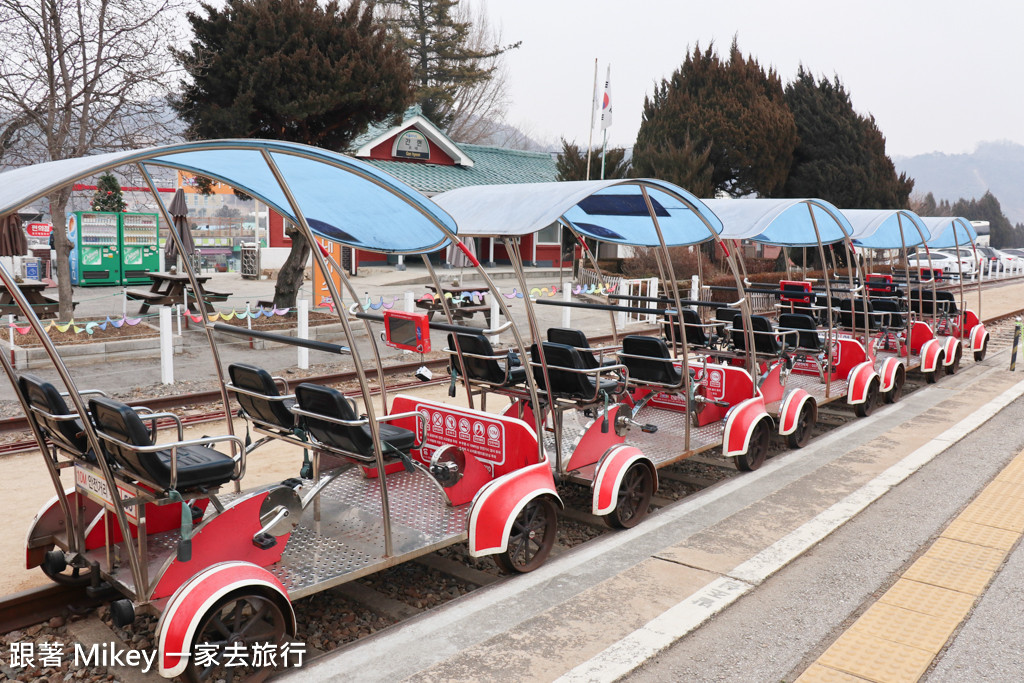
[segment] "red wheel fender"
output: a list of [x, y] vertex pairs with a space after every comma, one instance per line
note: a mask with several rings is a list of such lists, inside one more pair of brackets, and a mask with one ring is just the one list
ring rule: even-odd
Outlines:
[[880, 373], [881, 381], [881, 392], [886, 393], [892, 390], [901, 365], [903, 364], [900, 359], [893, 357], [887, 357], [883, 362]]
[[780, 423], [779, 434], [784, 436], [793, 433], [796, 429], [800, 413], [806, 404], [810, 402], [812, 409], [816, 409], [816, 404], [814, 400], [807, 391], [798, 388], [788, 393], [784, 400], [780, 412]]
[[980, 352], [988, 341], [989, 335], [983, 324], [979, 323], [973, 327], [970, 334], [971, 352]]
[[749, 445], [751, 435], [758, 422], [764, 419], [768, 419], [769, 425], [773, 424], [772, 419], [765, 410], [763, 398], [759, 396], [741, 401], [733, 406], [726, 415], [726, 423], [723, 436], [723, 454], [728, 457], [746, 453]]
[[599, 516], [608, 514], [613, 511], [617, 503], [618, 493], [625, 473], [633, 463], [640, 462], [647, 466], [653, 476], [655, 492], [658, 487], [657, 471], [652, 461], [648, 458], [637, 448], [625, 445], [618, 445], [608, 450], [598, 464], [592, 489], [593, 493], [592, 513]]
[[958, 338], [950, 336], [944, 340], [944, 352], [945, 354], [943, 364], [948, 367], [952, 365], [956, 357], [956, 351], [962, 345]]
[[564, 507], [556, 491], [550, 464], [546, 460], [514, 471], [488, 483], [476, 494], [470, 508], [468, 526], [468, 546], [470, 557], [480, 557], [505, 551], [512, 526], [516, 517], [529, 502], [541, 496], [551, 496], [560, 507]]
[[849, 377], [849, 385], [847, 399], [849, 405], [855, 405], [863, 403], [866, 401], [871, 380], [878, 377], [871, 361], [865, 361], [854, 368]]
[[[31, 569], [42, 564], [46, 551], [50, 550], [55, 536], [66, 536], [68, 532], [67, 521], [57, 495], [53, 495], [38, 511], [29, 527], [26, 538], [26, 569]], [[82, 509], [81, 517], [87, 526], [102, 513], [102, 506], [83, 495], [81, 495], [72, 487], [64, 490], [73, 515], [78, 508]]]
[[942, 351], [942, 346], [938, 339], [931, 339], [923, 345], [921, 349], [921, 360], [922, 358], [921, 372], [934, 372], [937, 368], [938, 360], [938, 356]]
[[283, 606], [288, 606], [284, 611], [289, 635], [294, 636], [296, 632], [296, 619], [285, 589], [278, 579], [267, 570], [247, 562], [224, 562], [204, 569], [183, 585], [172, 595], [157, 624], [158, 640], [159, 674], [167, 679], [180, 675], [188, 664], [188, 658], [199, 622], [208, 610], [220, 599], [231, 592], [242, 589], [275, 599]]

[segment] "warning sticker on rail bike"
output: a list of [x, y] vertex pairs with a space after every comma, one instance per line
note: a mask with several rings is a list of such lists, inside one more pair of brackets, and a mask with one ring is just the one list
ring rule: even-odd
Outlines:
[[[113, 501], [108, 485], [101, 473], [92, 470], [76, 463], [74, 468], [76, 488], [84, 493], [90, 498], [102, 504], [109, 510], [114, 510]], [[137, 524], [138, 520], [135, 505], [123, 507], [128, 521]], [[118, 484], [117, 488], [121, 501], [135, 497], [134, 492], [125, 488]]]
[[440, 408], [435, 404], [417, 403], [414, 410], [425, 416], [427, 425], [427, 439], [421, 450], [421, 457], [427, 462], [434, 451], [444, 445], [455, 445], [472, 454], [480, 460], [497, 465], [504, 464], [505, 458], [504, 442], [505, 426], [499, 419], [493, 419], [476, 412], [470, 412], [448, 407]]

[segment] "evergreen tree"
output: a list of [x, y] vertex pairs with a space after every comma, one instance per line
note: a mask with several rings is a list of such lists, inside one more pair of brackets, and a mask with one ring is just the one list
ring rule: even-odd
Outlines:
[[944, 215], [960, 216], [973, 221], [988, 221], [990, 226], [989, 243], [994, 249], [1024, 246], [1020, 233], [1010, 222], [1008, 218], [1004, 215], [999, 200], [988, 190], [980, 199], [959, 199], [953, 204], [949, 213]]
[[[584, 180], [588, 179], [587, 170], [587, 151], [574, 144], [562, 139], [562, 151], [558, 156], [556, 161], [557, 179], [561, 181]], [[605, 179], [630, 177], [630, 163], [625, 158], [625, 150], [620, 147], [606, 150], [604, 175]], [[601, 178], [601, 148], [595, 148], [591, 150], [589, 179], [593, 180]]]
[[203, 14], [191, 12], [187, 15], [194, 34], [189, 50], [174, 53], [190, 79], [182, 82], [182, 94], [171, 103], [188, 125], [187, 136], [192, 139], [227, 137], [257, 137], [305, 143], [341, 152], [370, 124], [399, 115], [408, 104], [411, 73], [405, 56], [392, 41], [386, 40], [384, 27], [373, 19], [372, 5], [364, 7], [361, 0], [354, 0], [343, 12], [336, 1], [319, 6], [316, 0], [229, 0], [221, 9], [202, 2]]
[[787, 86], [785, 93], [786, 101], [793, 114], [799, 137], [784, 193], [788, 197], [819, 197], [842, 207], [859, 208], [906, 208], [914, 182], [904, 174], [897, 176], [894, 165], [885, 152], [885, 141], [872, 116], [863, 117], [854, 110], [851, 98], [837, 77], [830, 81], [824, 78], [817, 82], [813, 76], [801, 67], [795, 80]]
[[[321, 6], [314, 0], [228, 0], [221, 9], [202, 3], [204, 14], [188, 13], [194, 36], [189, 50], [174, 52], [190, 79], [182, 83], [182, 95], [171, 103], [188, 125], [189, 138], [253, 137], [286, 140], [342, 151], [372, 123], [399, 116], [409, 102], [412, 73], [404, 53], [387, 37], [385, 28], [373, 18], [373, 6], [354, 0], [343, 12], [335, 1]], [[274, 299], [275, 307], [294, 307], [311, 247], [302, 239], [292, 239], [292, 249], [278, 275]]]
[[685, 131], [681, 148], [666, 138], [656, 142], [647, 141], [642, 145], [638, 143], [633, 152], [633, 172], [636, 177], [647, 177], [665, 180], [685, 189], [699, 197], [711, 197], [715, 190], [712, 180], [712, 167], [710, 162], [711, 144], [706, 145], [703, 149], [697, 149], [688, 131]]
[[127, 206], [123, 198], [120, 182], [113, 174], [107, 172], [98, 177], [97, 184], [97, 188], [92, 200], [92, 208], [95, 211], [114, 212], [122, 212], [126, 210]]
[[396, 41], [408, 55], [412, 65], [416, 101], [420, 106], [424, 116], [443, 128], [447, 128], [452, 121], [456, 99], [460, 91], [471, 89], [491, 79], [498, 67], [494, 59], [508, 51], [519, 47], [520, 42], [504, 46], [495, 45], [484, 49], [475, 49], [472, 22], [460, 20], [458, 10], [459, 0], [379, 0]]
[[[797, 140], [796, 125], [785, 101], [781, 80], [773, 69], [766, 71], [752, 58], [744, 58], [734, 39], [728, 61], [721, 60], [711, 45], [703, 53], [698, 45], [671, 77], [657, 85], [652, 96], [645, 98], [643, 117], [634, 152], [634, 166], [645, 169], [654, 168], [653, 152], [665, 154], [702, 154], [708, 149], [712, 187], [735, 196], [755, 194], [766, 197], [778, 196], [786, 180]], [[699, 177], [701, 164], [691, 162], [692, 172]], [[666, 159], [658, 159], [658, 167], [668, 166]]]

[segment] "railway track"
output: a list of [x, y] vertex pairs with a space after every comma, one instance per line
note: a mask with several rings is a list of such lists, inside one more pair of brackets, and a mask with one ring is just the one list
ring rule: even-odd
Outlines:
[[[470, 559], [464, 546], [452, 546], [294, 603], [299, 625], [298, 641], [306, 644], [307, 661], [440, 606], [483, 587], [509, 580], [490, 558]], [[105, 607], [87, 597], [82, 589], [52, 585], [0, 599], [0, 652], [13, 636], [24, 637], [36, 629], [31, 637], [75, 641], [82, 629], [128, 647], [152, 647], [156, 618], [144, 614], [127, 628], [114, 627]], [[660, 488], [652, 502], [652, 509], [668, 507], [697, 492], [740, 474], [730, 461], [712, 451], [678, 462], [659, 471]], [[612, 531], [602, 520], [589, 514], [589, 490], [567, 483], [558, 488], [567, 508], [561, 517], [553, 556]], [[990, 351], [1010, 346], [1013, 337], [1012, 318], [1024, 314], [1023, 310], [984, 321], [991, 331]], [[818, 437], [856, 418], [853, 411], [836, 405], [824, 406], [811, 438]], [[204, 392], [186, 397], [172, 396], [145, 403], [163, 408], [205, 405], [219, 400], [219, 392]], [[321, 383], [343, 383], [355, 380], [354, 371], [307, 378]], [[43, 678], [43, 670], [12, 672], [0, 656], [0, 673], [16, 681], [19, 674]], [[194, 421], [224, 419], [222, 410], [199, 412]], [[911, 376], [906, 385], [904, 399], [927, 383]], [[86, 680], [110, 680], [111, 671], [104, 669], [86, 673]], [[114, 672], [114, 680], [136, 680], [138, 671]], [[388, 368], [396, 372], [411, 372], [421, 363], [410, 363]], [[774, 441], [769, 458], [788, 449], [782, 440]], [[432, 369], [446, 365], [444, 359], [432, 362]], [[438, 384], [449, 381], [446, 376], [431, 381]]]

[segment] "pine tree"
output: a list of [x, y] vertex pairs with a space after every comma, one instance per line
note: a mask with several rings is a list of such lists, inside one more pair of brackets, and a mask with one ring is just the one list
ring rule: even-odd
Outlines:
[[636, 177], [650, 177], [667, 181], [685, 189], [699, 197], [711, 197], [715, 190], [712, 180], [712, 166], [710, 162], [711, 147], [710, 143], [698, 151], [687, 129], [684, 134], [681, 147], [666, 139], [658, 141], [647, 141], [642, 145], [638, 144], [633, 151], [633, 172]]
[[790, 197], [819, 197], [842, 207], [859, 208], [905, 208], [909, 206], [909, 196], [913, 188], [913, 181], [904, 174], [897, 175], [892, 160], [885, 154], [885, 141], [872, 116], [863, 117], [854, 110], [851, 98], [838, 78], [817, 80], [801, 66], [796, 79], [786, 87], [786, 101], [793, 114], [799, 137], [789, 175], [783, 193]]
[[97, 188], [92, 200], [92, 209], [95, 211], [112, 212], [124, 212], [127, 206], [124, 200], [119, 180], [112, 174], [108, 172], [98, 177], [97, 184]]
[[[222, 9], [203, 3], [204, 16], [190, 11], [187, 18], [195, 34], [188, 50], [174, 52], [190, 79], [182, 83], [182, 95], [171, 103], [188, 125], [189, 138], [256, 137], [291, 141], [342, 151], [372, 123], [399, 116], [409, 102], [412, 73], [405, 55], [387, 36], [384, 26], [373, 18], [373, 6], [354, 0], [343, 12], [335, 1], [321, 6], [314, 0], [228, 0]], [[294, 307], [311, 246], [303, 239], [292, 239], [292, 250], [279, 272], [274, 299], [275, 307]]]
[[[574, 144], [562, 139], [562, 151], [558, 156], [556, 161], [557, 179], [561, 181], [584, 180], [588, 179], [587, 168], [587, 151]], [[605, 179], [630, 177], [630, 163], [625, 158], [625, 150], [621, 148], [614, 148], [606, 150], [604, 175]], [[591, 150], [589, 179], [593, 180], [601, 178], [601, 148], [595, 148]]]
[[752, 58], [744, 58], [734, 39], [728, 61], [721, 60], [711, 45], [703, 52], [698, 45], [671, 77], [662, 81], [645, 101], [642, 120], [634, 154], [634, 167], [646, 170], [670, 165], [665, 155], [698, 157], [695, 161], [674, 163], [683, 176], [690, 175], [694, 182], [701, 182], [703, 164], [698, 159], [706, 153], [710, 165], [712, 188], [737, 196], [756, 194], [766, 197], [777, 196], [785, 183], [797, 139], [793, 117], [785, 103], [781, 80], [773, 69], [766, 71]]
[[390, 26], [395, 40], [407, 54], [412, 66], [416, 101], [420, 106], [424, 116], [445, 129], [452, 121], [454, 104], [459, 91], [470, 89], [492, 78], [498, 65], [492, 59], [518, 47], [521, 43], [478, 49], [471, 48], [473, 23], [458, 19], [459, 0], [380, 0], [377, 4], [385, 9], [386, 20]]

